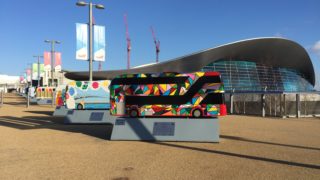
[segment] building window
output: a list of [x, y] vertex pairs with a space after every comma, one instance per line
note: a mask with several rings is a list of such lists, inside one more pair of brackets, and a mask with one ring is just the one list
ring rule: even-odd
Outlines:
[[306, 79], [303, 74], [298, 71], [293, 69], [285, 68], [273, 67], [258, 63], [247, 60], [218, 60], [203, 67], [202, 71], [217, 71], [221, 73], [221, 76], [225, 86], [225, 90], [231, 92], [231, 91], [240, 92], [300, 92], [304, 92], [313, 91], [313, 87]]

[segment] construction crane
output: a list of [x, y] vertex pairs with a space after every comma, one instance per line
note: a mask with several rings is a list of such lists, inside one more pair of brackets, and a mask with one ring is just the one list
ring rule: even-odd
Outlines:
[[160, 42], [161, 41], [157, 40], [155, 33], [155, 32], [152, 26], [150, 27], [154, 41], [155, 46], [156, 50], [156, 63], [160, 62], [159, 61], [159, 57], [160, 47]]
[[127, 14], [124, 14], [124, 21], [126, 29], [126, 33], [127, 49], [127, 69], [130, 69], [130, 59], [131, 45], [131, 41], [128, 30]]

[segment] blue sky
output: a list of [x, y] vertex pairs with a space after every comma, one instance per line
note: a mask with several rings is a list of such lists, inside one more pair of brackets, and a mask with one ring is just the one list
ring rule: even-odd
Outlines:
[[[125, 28], [123, 20], [123, 14], [128, 13], [129, 32], [132, 40], [132, 66], [154, 62], [155, 52], [149, 25], [153, 26], [161, 43], [160, 61], [168, 60], [205, 49], [231, 42], [249, 38], [280, 36], [297, 42], [306, 48], [316, 68], [320, 69], [320, 48], [311, 50], [320, 39], [320, 0], [268, 0], [264, 1], [250, 0], [160, 0], [95, 0], [94, 3], [100, 3], [105, 6], [105, 10], [94, 9], [94, 16], [97, 24], [106, 26], [106, 61], [103, 65], [103, 70], [118, 69], [126, 68], [126, 51]], [[44, 43], [44, 39], [54, 39], [62, 41], [62, 44], [56, 46], [56, 50], [62, 52], [63, 69], [76, 71], [88, 69], [88, 62], [75, 60], [76, 41], [75, 36], [75, 22], [86, 23], [88, 20], [88, 8], [75, 6], [76, 0], [32, 0], [24, 1], [12, 0], [10, 1], [1, 1], [0, 8], [0, 22], [1, 26], [0, 35], [0, 47], [1, 51], [0, 62], [0, 74], [20, 75], [29, 64], [36, 61], [33, 55], [42, 54], [46, 50], [50, 50], [50, 44]], [[98, 64], [94, 64], [94, 68], [98, 69]]]

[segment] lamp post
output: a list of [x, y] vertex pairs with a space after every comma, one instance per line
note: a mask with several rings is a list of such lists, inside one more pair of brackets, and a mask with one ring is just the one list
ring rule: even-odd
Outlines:
[[55, 44], [59, 44], [61, 43], [60, 41], [52, 40], [46, 40], [43, 42], [50, 43], [51, 43], [51, 86], [55, 86], [54, 79], [54, 64], [55, 58], [54, 60], [55, 54], [54, 56], [55, 50], [54, 48]]
[[32, 57], [37, 57], [37, 62], [38, 64], [37, 71], [38, 69], [37, 74], [38, 86], [36, 87], [40, 87], [40, 58], [43, 58], [43, 56], [39, 55], [35, 55]]
[[91, 82], [93, 80], [92, 67], [93, 60], [92, 43], [92, 28], [93, 24], [92, 17], [92, 6], [95, 6], [95, 8], [100, 9], [104, 9], [104, 6], [100, 4], [94, 4], [90, 1], [91, 2], [87, 3], [83, 1], [79, 1], [75, 4], [78, 6], [84, 6], [88, 5], [89, 7], [89, 81]]

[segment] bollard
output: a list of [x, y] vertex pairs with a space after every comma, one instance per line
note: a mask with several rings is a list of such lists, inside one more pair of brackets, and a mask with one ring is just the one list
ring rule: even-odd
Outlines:
[[52, 102], [51, 106], [54, 107], [55, 103], [55, 91], [52, 91]]
[[296, 118], [300, 118], [301, 116], [301, 105], [300, 98], [300, 94], [296, 94]]
[[234, 99], [234, 95], [232, 92], [230, 95], [230, 114], [233, 114], [234, 106], [233, 107]]
[[3, 105], [4, 101], [3, 97], [4, 99], [3, 95], [3, 91], [1, 91], [1, 108]]
[[30, 102], [30, 90], [28, 90], [27, 97], [27, 108], [29, 108]]
[[265, 100], [265, 94], [261, 94], [261, 107], [262, 117], [265, 117], [265, 111], [266, 113], [265, 108], [266, 105]]

